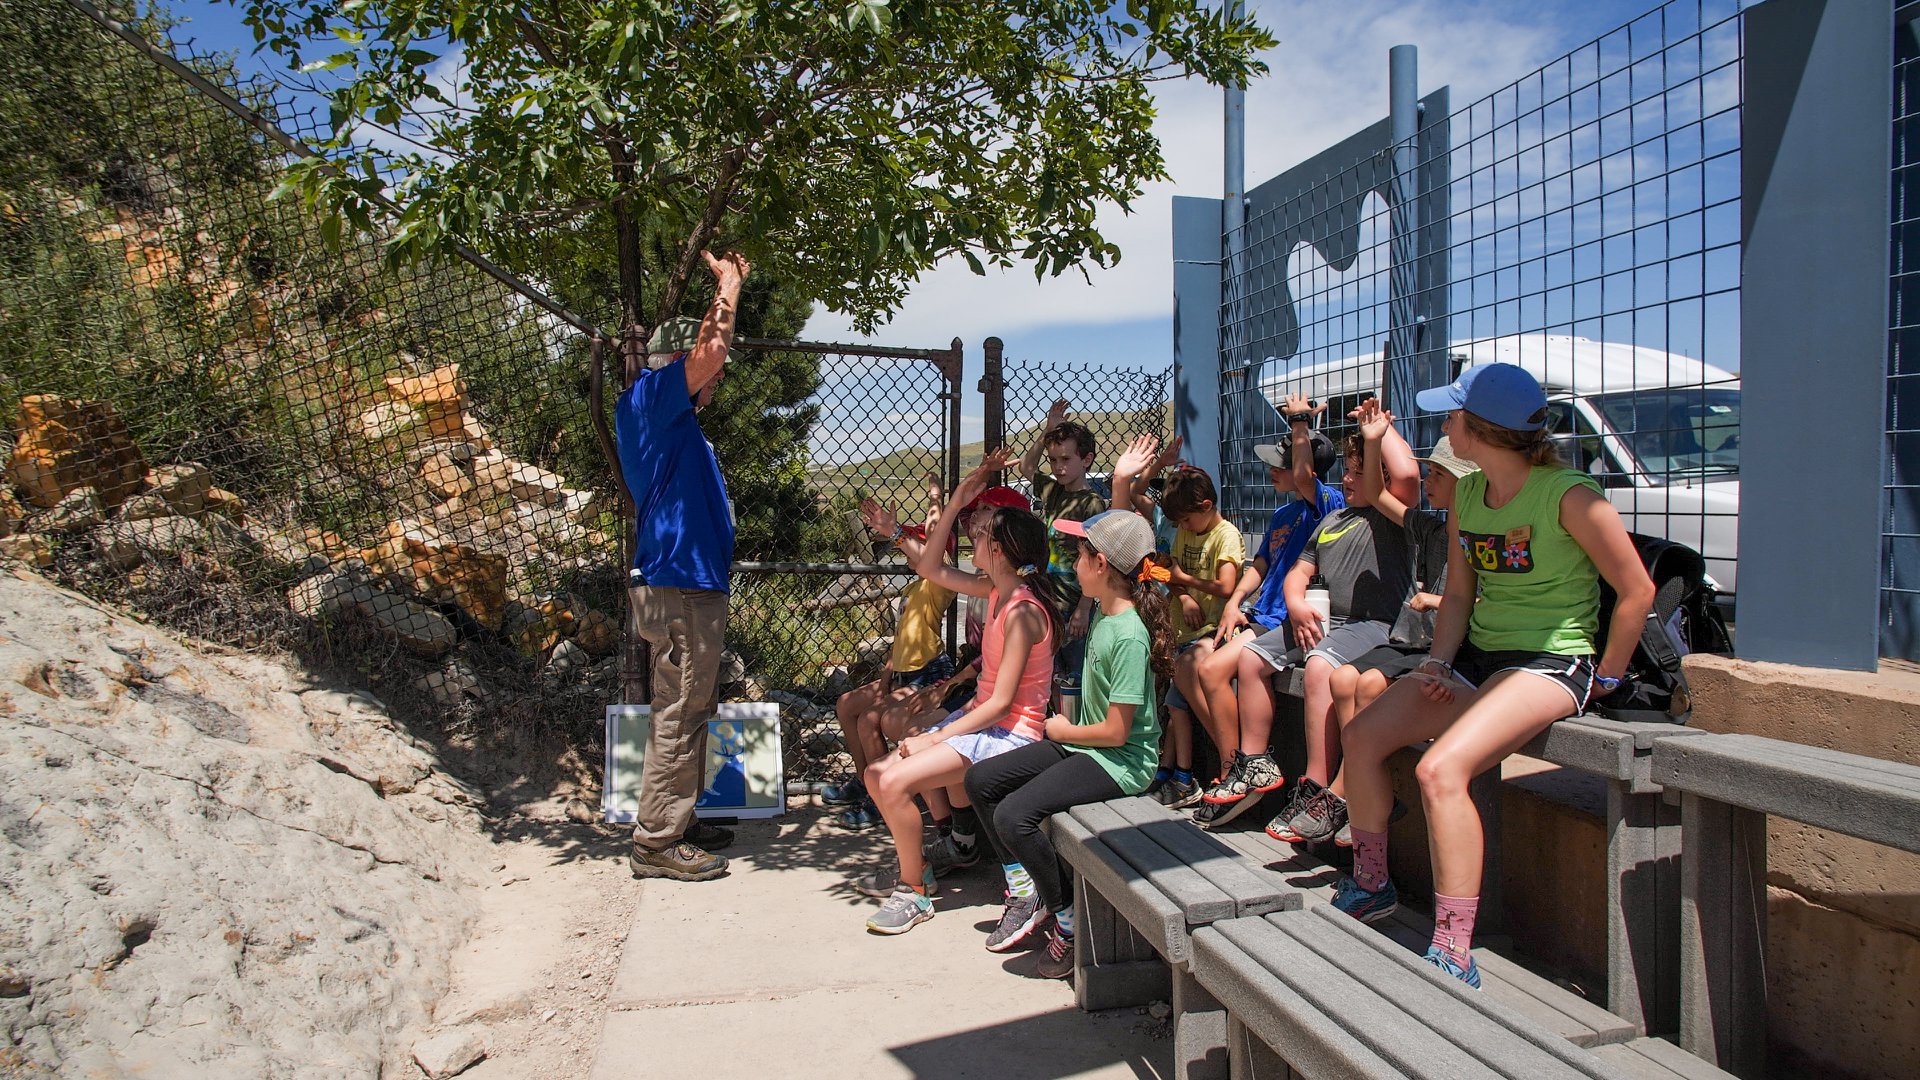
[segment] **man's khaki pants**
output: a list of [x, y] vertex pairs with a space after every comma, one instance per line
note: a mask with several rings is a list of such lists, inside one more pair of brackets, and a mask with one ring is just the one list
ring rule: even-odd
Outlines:
[[694, 821], [694, 807], [704, 781], [708, 722], [717, 712], [718, 678], [729, 597], [720, 591], [637, 586], [630, 589], [635, 631], [651, 644], [651, 733], [646, 753], [633, 842], [651, 850], [662, 850], [680, 841]]

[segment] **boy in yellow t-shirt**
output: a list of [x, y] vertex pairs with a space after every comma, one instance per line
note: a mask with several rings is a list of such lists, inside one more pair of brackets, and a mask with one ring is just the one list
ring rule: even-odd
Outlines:
[[1215, 485], [1204, 470], [1185, 465], [1169, 474], [1161, 501], [1162, 512], [1177, 526], [1168, 582], [1176, 646], [1172, 688], [1167, 695], [1169, 741], [1173, 767], [1166, 783], [1159, 790], [1160, 801], [1173, 806], [1187, 806], [1199, 800], [1200, 787], [1192, 776], [1192, 719], [1197, 716], [1202, 727], [1222, 750], [1224, 767], [1228, 746], [1213, 729], [1213, 718], [1198, 680], [1198, 666], [1213, 650], [1212, 636], [1228, 597], [1232, 594], [1246, 556], [1243, 536], [1217, 510]]

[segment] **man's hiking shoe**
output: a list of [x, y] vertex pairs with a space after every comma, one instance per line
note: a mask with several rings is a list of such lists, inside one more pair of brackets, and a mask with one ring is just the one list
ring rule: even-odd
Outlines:
[[1050, 979], [1063, 979], [1073, 974], [1075, 960], [1075, 949], [1073, 937], [1062, 934], [1057, 923], [1050, 927], [1046, 937], [1046, 945], [1040, 956], [1036, 971], [1038, 977]]
[[683, 837], [683, 841], [709, 851], [714, 851], [732, 844], [735, 838], [734, 832], [730, 829], [696, 820]]
[[977, 864], [980, 858], [979, 843], [968, 849], [961, 848], [950, 835], [941, 835], [922, 850], [930, 871], [936, 875], [945, 875]]
[[1316, 782], [1304, 776], [1295, 787], [1287, 802], [1281, 810], [1270, 822], [1265, 830], [1270, 837], [1285, 842], [1299, 842], [1301, 838], [1291, 830], [1290, 820], [1302, 811], [1312, 798], [1324, 789]]
[[1286, 823], [1287, 827], [1302, 843], [1320, 843], [1331, 839], [1348, 820], [1347, 802], [1329, 789], [1322, 789], [1304, 804]]
[[1424, 957], [1425, 961], [1444, 973], [1453, 977], [1470, 987], [1477, 990], [1482, 988], [1480, 973], [1476, 961], [1470, 956], [1466, 967], [1462, 968], [1454, 958], [1436, 945], [1430, 945]]
[[820, 790], [819, 795], [821, 804], [831, 806], [856, 806], [866, 801], [867, 793], [863, 782], [857, 775], [843, 782], [826, 784]]
[[901, 934], [934, 917], [933, 903], [929, 897], [901, 882], [876, 913], [867, 920], [866, 927], [870, 932], [887, 935]]
[[725, 858], [710, 853], [691, 843], [683, 841], [660, 851], [656, 851], [634, 845], [629, 854], [630, 869], [635, 878], [663, 878], [680, 881], [703, 881], [718, 878], [726, 872], [729, 863]]
[[1236, 751], [1229, 769], [1221, 781], [1207, 790], [1203, 797], [1204, 801], [1211, 804], [1230, 804], [1280, 788], [1285, 785], [1285, 777], [1269, 754], [1248, 756]]
[[985, 946], [988, 951], [999, 953], [1009, 951], [1026, 940], [1046, 918], [1048, 913], [1037, 894], [1021, 897], [1007, 894], [999, 923], [986, 939]]
[[1370, 892], [1360, 887], [1352, 877], [1345, 877], [1340, 880], [1332, 903], [1335, 908], [1364, 922], [1371, 923], [1387, 917], [1397, 909], [1397, 891], [1391, 881], [1385, 882], [1379, 890]]
[[1156, 801], [1171, 808], [1190, 804], [1193, 796], [1197, 794], [1198, 786], [1193, 780], [1183, 781], [1170, 776], [1155, 794]]

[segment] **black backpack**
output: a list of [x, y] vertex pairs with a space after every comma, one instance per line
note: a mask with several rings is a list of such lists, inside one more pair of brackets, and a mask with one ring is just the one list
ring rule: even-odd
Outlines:
[[[1614, 720], [1686, 723], [1691, 709], [1690, 689], [1681, 664], [1682, 655], [1694, 652], [1727, 654], [1732, 650], [1731, 635], [1714, 601], [1716, 593], [1706, 578], [1704, 558], [1692, 548], [1661, 538], [1630, 534], [1657, 591], [1620, 688], [1593, 701], [1589, 711]], [[1616, 596], [1603, 579], [1601, 583], [1600, 625], [1603, 639], [1611, 619]]]

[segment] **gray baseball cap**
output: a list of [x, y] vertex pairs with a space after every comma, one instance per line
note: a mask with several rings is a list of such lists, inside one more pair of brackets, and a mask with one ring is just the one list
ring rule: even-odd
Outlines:
[[1152, 528], [1141, 515], [1127, 510], [1106, 510], [1083, 521], [1056, 520], [1053, 527], [1062, 534], [1085, 539], [1116, 568], [1129, 575], [1136, 573], [1144, 559], [1156, 549]]

